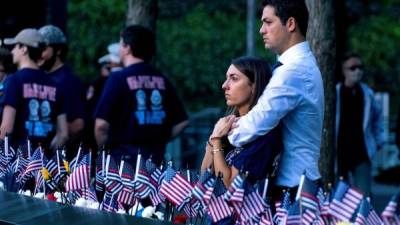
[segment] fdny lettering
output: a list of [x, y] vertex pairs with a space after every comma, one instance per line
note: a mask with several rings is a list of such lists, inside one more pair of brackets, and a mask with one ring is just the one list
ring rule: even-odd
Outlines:
[[54, 87], [43, 85], [38, 84], [34, 83], [27, 83], [23, 84], [23, 97], [26, 98], [36, 98], [45, 100], [56, 101], [56, 88]]
[[155, 76], [150, 76], [144, 75], [146, 76], [131, 76], [126, 78], [127, 82], [128, 85], [130, 90], [143, 89], [154, 89], [165, 90], [165, 85], [164, 78]]

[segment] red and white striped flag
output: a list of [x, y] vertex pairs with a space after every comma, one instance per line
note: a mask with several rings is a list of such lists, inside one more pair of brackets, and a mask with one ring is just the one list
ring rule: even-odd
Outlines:
[[83, 158], [77, 165], [76, 169], [74, 170], [67, 180], [65, 186], [66, 192], [71, 191], [78, 190], [86, 188], [89, 188], [90, 180], [90, 154], [86, 154]]

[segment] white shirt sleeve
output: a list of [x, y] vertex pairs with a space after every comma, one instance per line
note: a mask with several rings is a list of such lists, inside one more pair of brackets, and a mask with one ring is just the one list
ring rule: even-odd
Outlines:
[[[245, 115], [240, 118], [238, 122], [238, 127], [234, 129], [232, 133], [228, 138], [231, 144], [237, 147], [240, 147], [267, 133], [278, 125], [279, 121], [299, 104], [301, 96], [299, 89], [291, 85], [284, 85], [281, 79], [275, 79], [275, 74], [269, 84], [266, 88], [255, 106]], [[276, 74], [278, 76], [284, 74]]]

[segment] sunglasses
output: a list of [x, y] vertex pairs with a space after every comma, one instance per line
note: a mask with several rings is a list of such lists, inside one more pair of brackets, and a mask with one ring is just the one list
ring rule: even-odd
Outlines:
[[348, 70], [355, 71], [356, 69], [363, 70], [364, 70], [364, 66], [362, 65], [354, 65], [347, 68], [350, 69]]

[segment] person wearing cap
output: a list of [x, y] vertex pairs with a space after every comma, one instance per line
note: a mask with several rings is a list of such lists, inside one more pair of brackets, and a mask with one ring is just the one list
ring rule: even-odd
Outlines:
[[117, 160], [124, 156], [126, 162], [135, 164], [135, 159], [139, 149], [143, 157], [147, 159], [151, 155], [154, 162], [158, 163], [163, 159], [167, 142], [181, 132], [188, 123], [186, 112], [172, 85], [165, 76], [149, 64], [155, 52], [155, 38], [153, 33], [148, 29], [138, 25], [126, 27], [122, 32], [120, 38], [120, 46], [119, 55], [125, 69], [111, 73], [107, 81], [94, 114], [95, 122], [95, 136], [97, 144], [101, 148], [105, 143], [110, 147], [111, 153]]
[[64, 106], [61, 94], [56, 85], [43, 71], [39, 69], [37, 62], [41, 56], [43, 49], [43, 37], [36, 29], [28, 28], [18, 33], [14, 38], [9, 38], [4, 40], [5, 45], [14, 45], [12, 50], [13, 60], [19, 70], [9, 77], [7, 85], [4, 92], [4, 108], [0, 130], [0, 138], [4, 138], [6, 134], [10, 136], [12, 146], [17, 147], [25, 143], [28, 137], [31, 141], [33, 147], [40, 145], [47, 150], [49, 149], [54, 150], [64, 144], [68, 138], [66, 116], [64, 112]]
[[92, 82], [88, 86], [86, 93], [86, 109], [87, 115], [91, 115], [85, 120], [85, 138], [84, 143], [88, 145], [91, 149], [97, 149], [97, 145], [95, 140], [93, 131], [94, 129], [94, 121], [92, 117], [94, 111], [99, 100], [105, 84], [111, 72], [114, 72], [122, 69], [119, 54], [119, 43], [113, 43], [108, 45], [107, 49], [109, 53], [105, 55], [98, 59], [98, 63], [100, 67], [100, 75]]
[[64, 62], [66, 58], [68, 48], [67, 44], [67, 40], [63, 32], [57, 27], [53, 25], [48, 25], [41, 27], [38, 31], [43, 36], [46, 46], [39, 61], [39, 65], [41, 69], [45, 70], [50, 77], [57, 85], [62, 92], [64, 97], [68, 126], [68, 131], [70, 139], [67, 148], [68, 149], [67, 154], [68, 158], [72, 157], [79, 144], [79, 136], [84, 127], [84, 119], [85, 115], [84, 104], [84, 87], [82, 82]]
[[91, 83], [88, 88], [86, 94], [86, 99], [90, 107], [89, 108], [94, 110], [94, 106], [95, 107], [99, 99], [103, 89], [105, 83], [110, 73], [117, 71], [122, 69], [122, 68], [119, 56], [119, 43], [111, 43], [107, 48], [109, 53], [105, 55], [98, 59], [98, 62], [100, 66], [100, 76]]

